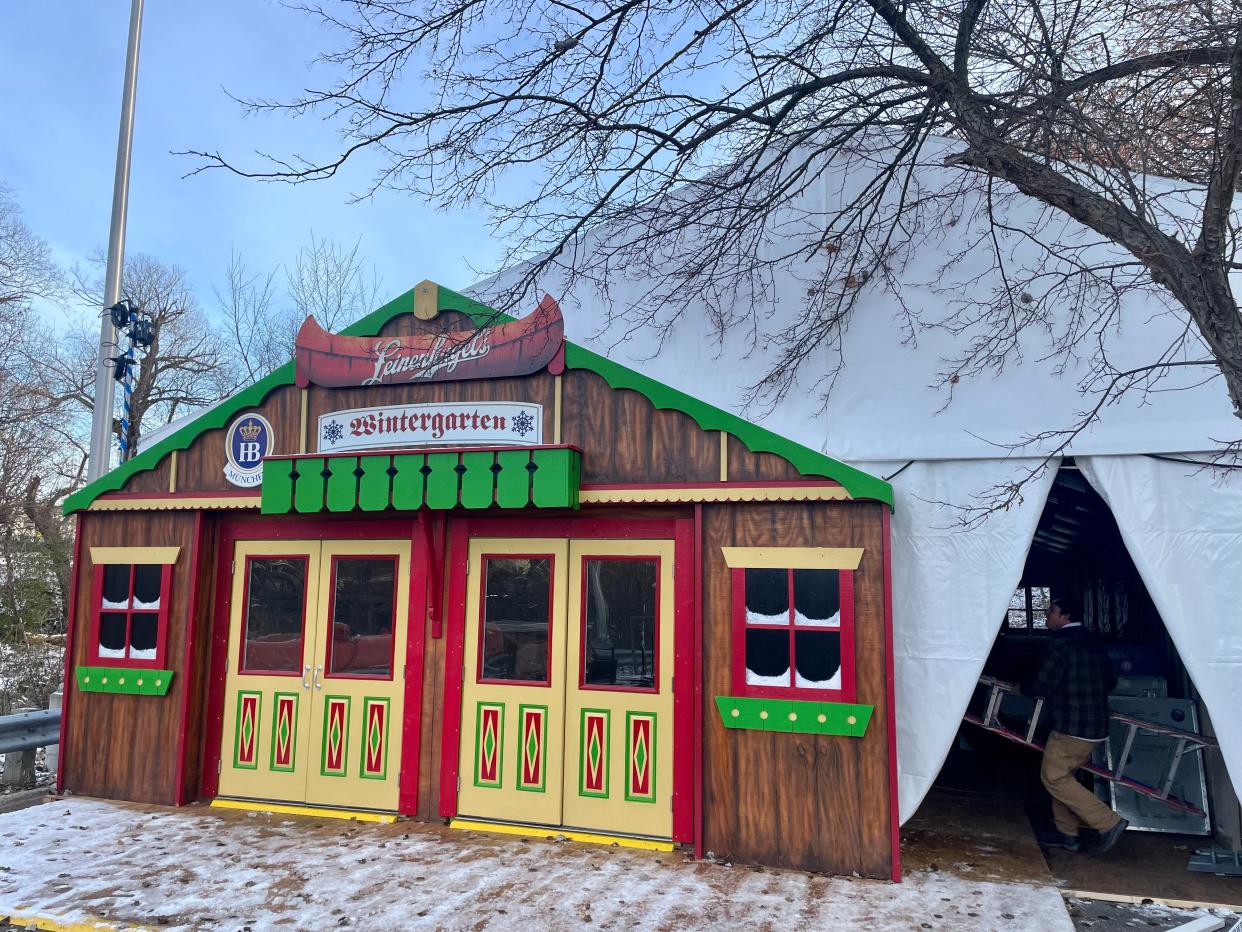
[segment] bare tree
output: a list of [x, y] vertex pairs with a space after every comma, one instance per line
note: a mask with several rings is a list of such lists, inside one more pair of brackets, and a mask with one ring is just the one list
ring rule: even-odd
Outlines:
[[[1054, 369], [1081, 355], [1090, 358], [1089, 401], [1078, 424], [1060, 430], [1059, 450], [1121, 394], [1191, 372], [1220, 383], [1242, 417], [1242, 322], [1229, 280], [1237, 266], [1236, 192], [1242, 167], [1242, 21], [1237, 0], [830, 0], [826, 4], [746, 0], [721, 5], [618, 0], [583, 3], [558, 0], [345, 0], [302, 7], [331, 26], [341, 42], [321, 57], [334, 75], [325, 88], [288, 101], [252, 100], [251, 110], [294, 116], [316, 113], [338, 124], [345, 142], [325, 157], [293, 155], [244, 166], [217, 152], [197, 152], [199, 167], [297, 183], [333, 177], [354, 161], [379, 162], [367, 192], [386, 186], [426, 196], [442, 207], [486, 204], [511, 250], [505, 263], [527, 262], [515, 294], [557, 264], [606, 293], [630, 269], [660, 266], [661, 283], [612, 311], [608, 322], [671, 331], [690, 302], [706, 303], [718, 333], [741, 330], [761, 342], [777, 267], [796, 267], [807, 279], [806, 295], [767, 370], [752, 386], [752, 399], [780, 400], [805, 368], [826, 392], [837, 366], [822, 371], [826, 349], [840, 358], [841, 337], [865, 289], [891, 289], [911, 339], [927, 326], [948, 328], [963, 338], [943, 377], [947, 397], [962, 376], [1001, 368], [1020, 351], [1019, 335], [1032, 330], [1047, 335], [1046, 363]], [[1104, 339], [1136, 292], [1158, 298], [1186, 320], [1186, 332], [1139, 364], [1112, 365]], [[911, 255], [924, 248], [943, 251], [945, 265], [989, 264], [977, 287], [946, 296], [943, 315], [905, 304], [901, 273]], [[1037, 259], [1018, 261], [1005, 243], [1039, 247]], [[1032, 199], [1045, 209], [1033, 220], [1019, 208]], [[924, 183], [929, 162], [941, 172], [939, 186]]]
[[274, 270], [266, 274], [250, 272], [239, 255], [232, 250], [223, 286], [212, 285], [223, 318], [226, 341], [235, 352], [232, 358], [236, 365], [236, 384], [240, 386], [257, 380], [289, 360], [292, 355], [293, 333], [290, 329], [288, 315], [278, 312], [274, 306]]
[[86, 457], [66, 432], [66, 407], [62, 400], [48, 394], [40, 377], [40, 359], [52, 343], [40, 322], [33, 302], [59, 299], [62, 289], [61, 273], [51, 260], [48, 244], [27, 226], [10, 191], [0, 185], [0, 685], [0, 715], [19, 705], [42, 705], [59, 683], [62, 656], [55, 641], [65, 630], [72, 538], [71, 524], [60, 514], [60, 502], [80, 483]]
[[[221, 334], [208, 318], [191, 289], [183, 268], [138, 253], [126, 259], [122, 280], [122, 293], [153, 319], [154, 339], [148, 351], [140, 352], [130, 402], [127, 444], [134, 451], [145, 423], [165, 424], [194, 408], [207, 405], [227, 395], [234, 385], [231, 359]], [[70, 336], [55, 360], [54, 379], [62, 396], [73, 400], [86, 412], [93, 410], [94, 364], [97, 342], [90, 327], [81, 327]], [[74, 270], [74, 292], [86, 307], [101, 306], [102, 278], [79, 269]], [[113, 433], [121, 437], [121, 418], [114, 417]], [[116, 352], [121, 354], [127, 345], [122, 341]]]
[[291, 268], [286, 268], [287, 288], [293, 312], [299, 325], [308, 316], [314, 315], [320, 324], [332, 332], [374, 309], [380, 292], [380, 284], [373, 266], [368, 272], [359, 253], [361, 239], [348, 247], [325, 238], [318, 238], [312, 230], [307, 244], [300, 249]]
[[303, 321], [312, 314], [328, 330], [337, 330], [375, 309], [381, 286], [373, 265], [369, 271], [360, 253], [361, 239], [348, 248], [327, 238], [318, 238], [312, 230], [307, 244], [301, 248], [290, 265], [284, 266], [285, 296], [277, 295], [275, 284], [279, 269], [264, 273], [250, 271], [236, 251], [231, 254], [223, 285], [213, 287], [224, 320], [227, 343], [236, 351], [238, 386], [258, 379], [292, 359], [296, 334]]

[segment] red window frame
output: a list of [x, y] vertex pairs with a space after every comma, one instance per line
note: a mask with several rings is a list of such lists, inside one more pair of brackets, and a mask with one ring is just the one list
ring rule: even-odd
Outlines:
[[[283, 554], [248, 554], [245, 560], [242, 597], [242, 614], [238, 647], [237, 671], [239, 675], [272, 676], [305, 678], [305, 648], [307, 619], [306, 614], [310, 573], [310, 555], [304, 552]], [[304, 574], [302, 604], [301, 625], [298, 650], [299, 660], [299, 669], [291, 672], [247, 668], [245, 663], [249, 606], [249, 589], [251, 578], [251, 563], [257, 560], [300, 560], [305, 564], [306, 570]]]
[[[656, 694], [660, 692], [659, 664], [660, 656], [661, 605], [660, 596], [662, 561], [658, 554], [638, 555], [584, 554], [581, 560], [580, 575], [581, 602], [579, 610], [579, 658], [578, 689], [587, 691], [618, 692]], [[602, 684], [589, 684], [585, 682], [587, 640], [586, 636], [587, 604], [586, 570], [588, 561], [605, 562], [654, 562], [656, 567], [654, 604], [653, 657], [653, 687], [637, 687]]]
[[[478, 633], [476, 677], [475, 682], [479, 684], [523, 686], [535, 688], [551, 688], [553, 676], [552, 651], [554, 632], [556, 561], [556, 553], [485, 553], [480, 556], [480, 568]], [[545, 681], [504, 679], [484, 677], [483, 666], [486, 641], [486, 629], [485, 625], [487, 589], [487, 562], [492, 559], [545, 559], [549, 560], [548, 601], [548, 614], [545, 669], [546, 675]]]
[[[785, 569], [789, 590], [788, 618], [785, 624], [748, 624], [746, 614], [745, 583], [746, 567], [732, 568], [733, 657], [732, 672], [733, 694], [740, 697], [853, 702], [856, 696], [854, 638], [854, 570], [838, 569], [840, 601], [840, 628], [796, 626], [794, 620], [793, 568]], [[796, 666], [795, 633], [799, 631], [840, 632], [841, 684], [839, 689], [796, 687]], [[747, 630], [789, 630], [790, 686], [780, 686], [749, 684], [746, 679], [746, 634]]]
[[[94, 565], [94, 577], [92, 581], [92, 596], [91, 637], [88, 658], [92, 665], [111, 667], [162, 669], [166, 658], [171, 584], [173, 564], [140, 563], [126, 564], [99, 563]], [[156, 657], [152, 659], [101, 656], [99, 652], [99, 638], [104, 611], [109, 614], [126, 614], [126, 649], [128, 653], [132, 631], [132, 619], [134, 614], [157, 614]], [[148, 609], [134, 609], [132, 605], [136, 569], [137, 565], [157, 565], [161, 566], [160, 589], [160, 608], [154, 612]], [[104, 578], [107, 568], [113, 565], [129, 565], [128, 609], [104, 609], [102, 605]]]
[[[395, 676], [395, 648], [397, 636], [397, 596], [400, 566], [400, 558], [398, 554], [379, 553], [369, 554], [333, 554], [331, 560], [329, 584], [329, 596], [327, 616], [324, 678], [336, 680], [364, 680], [392, 682]], [[390, 673], [386, 676], [380, 675], [349, 673], [331, 673], [335, 626], [335, 606], [337, 567], [339, 562], [354, 560], [390, 560], [393, 565], [393, 581], [391, 615], [392, 623], [391, 627], [392, 635], [389, 658]]]

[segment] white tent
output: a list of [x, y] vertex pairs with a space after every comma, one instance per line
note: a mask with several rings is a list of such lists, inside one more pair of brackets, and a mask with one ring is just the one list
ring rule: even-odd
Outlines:
[[[952, 505], [969, 505], [979, 494], [1040, 464], [1053, 446], [1033, 444], [1017, 452], [1006, 446], [1040, 431], [1071, 427], [1091, 402], [1080, 391], [1086, 363], [1071, 360], [1060, 376], [1046, 360], [1049, 337], [1064, 321], [1023, 331], [1017, 351], [1001, 371], [946, 384], [945, 361], [969, 335], [931, 328], [910, 335], [893, 293], [877, 284], [864, 288], [841, 346], [842, 369], [826, 403], [809, 387], [830, 365], [827, 354], [807, 364], [801, 386], [767, 412], [743, 409], [744, 391], [772, 357], [768, 343], [790, 325], [805, 301], [806, 278], [817, 269], [789, 264], [774, 280], [774, 302], [764, 309], [757, 346], [741, 332], [712, 340], [706, 307], [690, 307], [661, 345], [651, 329], [601, 324], [604, 297], [582, 280], [568, 286], [564, 270], [548, 270], [533, 290], [556, 296], [565, 314], [568, 337], [679, 389], [756, 420], [774, 431], [881, 477], [890, 477], [897, 494], [893, 530], [897, 721], [901, 820], [916, 810], [945, 759], [1023, 567], [1055, 473], [1056, 461], [1023, 488], [1021, 498], [974, 530], [963, 533]], [[1101, 411], [1099, 419], [1066, 450], [1109, 505], [1142, 577], [1202, 698], [1208, 706], [1235, 790], [1242, 791], [1242, 717], [1235, 715], [1242, 645], [1242, 477], [1229, 482], [1197, 465], [1151, 459], [1152, 453], [1192, 459], [1242, 435], [1220, 378], [1204, 382], [1201, 370], [1167, 379], [1156, 393], [1130, 393]], [[895, 270], [903, 304], [934, 320], [959, 295], [985, 292], [1000, 283], [985, 254], [970, 255], [948, 271], [942, 267], [945, 251], [957, 251], [984, 229], [977, 210], [945, 229]], [[1131, 294], [1116, 323], [1097, 335], [1118, 367], [1149, 362], [1152, 347], [1163, 347], [1185, 330], [1185, 317], [1151, 295]], [[1013, 231], [999, 235], [1005, 260], [1018, 265], [1037, 261], [1041, 253], [1017, 230], [1049, 223], [1038, 204], [1018, 202], [1008, 212]], [[612, 277], [607, 298], [614, 314], [661, 285], [662, 268], [657, 260]], [[854, 180], [830, 169], [786, 224], [773, 223], [783, 236], [845, 195]], [[960, 190], [964, 175], [942, 165], [942, 149], [916, 175], [924, 194]], [[515, 282], [517, 272], [502, 274], [469, 290], [484, 303]], [[1085, 239], [1084, 232], [1065, 222], [1063, 237]], [[575, 262], [590, 262], [590, 246], [578, 246]]]

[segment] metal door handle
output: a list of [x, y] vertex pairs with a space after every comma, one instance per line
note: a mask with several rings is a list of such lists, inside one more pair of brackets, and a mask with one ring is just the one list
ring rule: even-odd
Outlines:
[[323, 670], [323, 665], [316, 665], [315, 672], [315, 676], [314, 680], [316, 689], [322, 689], [321, 675]]
[[310, 684], [307, 679], [308, 676], [311, 670], [311, 665], [307, 664], [304, 668], [304, 672], [302, 678], [302, 688], [309, 690]]

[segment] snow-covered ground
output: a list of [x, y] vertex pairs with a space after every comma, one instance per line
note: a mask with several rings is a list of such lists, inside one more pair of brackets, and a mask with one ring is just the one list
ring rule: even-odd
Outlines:
[[324, 929], [347, 926], [383, 932], [408, 929], [744, 929], [957, 930], [1037, 929], [1046, 932], [1073, 929], [1056, 888], [982, 882], [942, 872], [913, 873], [901, 885], [689, 860], [686, 856], [470, 833], [406, 822], [385, 826], [193, 808], [178, 810], [75, 799], [57, 801], [0, 816], [0, 916], [54, 916], [63, 922], [107, 921], [172, 929]]

